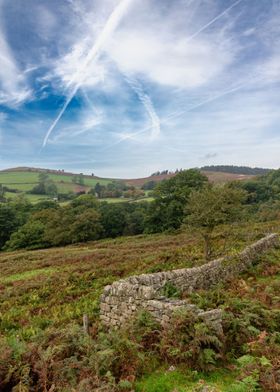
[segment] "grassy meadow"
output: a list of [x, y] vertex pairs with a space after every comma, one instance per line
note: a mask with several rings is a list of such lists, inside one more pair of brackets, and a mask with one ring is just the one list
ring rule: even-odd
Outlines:
[[[6, 192], [6, 198], [12, 199], [22, 194], [32, 203], [36, 203], [43, 200], [51, 200], [52, 196], [31, 194], [27, 193], [38, 183], [38, 178], [39, 172], [23, 171], [2, 171], [0, 174], [0, 184], [9, 188], [17, 190], [17, 193], [10, 192]], [[82, 191], [87, 192], [98, 183], [101, 185], [106, 185], [112, 181], [111, 179], [105, 179], [101, 178], [84, 176], [83, 185], [79, 185], [72, 182], [74, 175], [68, 175], [61, 173], [53, 174], [55, 173], [47, 173], [50, 180], [52, 180], [56, 186], [59, 193], [66, 194], [70, 192], [76, 193]], [[105, 201], [112, 203], [126, 201], [130, 199], [111, 198], [109, 199], [101, 199]]]
[[[54, 249], [0, 253], [0, 342], [5, 337], [11, 346], [24, 351], [23, 346], [43, 340], [48, 331], [65, 331], [73, 325], [82, 326], [83, 313], [88, 315], [91, 327], [90, 333], [94, 335], [99, 327], [99, 297], [105, 285], [110, 284], [114, 281], [130, 275], [196, 266], [203, 263], [203, 245], [200, 237], [192, 233], [183, 232], [176, 234], [166, 234], [144, 235], [105, 240]], [[261, 257], [260, 263], [245, 274], [235, 279], [230, 285], [218, 287], [210, 292], [199, 292], [191, 295], [190, 301], [205, 309], [210, 309], [218, 306], [226, 310], [233, 309], [240, 315], [244, 309], [253, 314], [249, 328], [259, 328], [257, 335], [265, 329], [269, 333], [272, 313], [280, 308], [280, 250], [276, 249]], [[132, 381], [136, 392], [173, 392], [202, 391], [204, 384], [219, 392], [246, 392], [265, 389], [252, 389], [253, 382], [243, 380], [252, 375], [240, 369], [234, 355], [225, 362], [221, 361], [211, 372], [203, 373], [178, 364], [171, 368], [169, 363], [152, 363]], [[217, 256], [224, 253], [234, 253], [270, 232], [280, 232], [280, 222], [268, 222], [232, 227], [223, 227], [216, 231], [215, 250]], [[268, 361], [276, 361], [272, 354]], [[265, 320], [254, 320], [263, 316]], [[117, 390], [130, 391], [121, 387]], [[263, 355], [268, 356], [264, 351]]]

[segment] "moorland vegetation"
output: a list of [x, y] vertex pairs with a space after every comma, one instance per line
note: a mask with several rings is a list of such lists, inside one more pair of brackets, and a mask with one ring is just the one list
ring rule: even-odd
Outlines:
[[[2, 250], [0, 257], [0, 390], [17, 392], [120, 391], [154, 392], [213, 391], [233, 392], [280, 391], [280, 322], [279, 249], [272, 250], [248, 271], [228, 284], [221, 284], [210, 290], [201, 290], [191, 293], [178, 292], [172, 287], [168, 292], [171, 297], [185, 299], [205, 310], [220, 308], [224, 311], [223, 325], [224, 337], [219, 336], [189, 312], [175, 314], [171, 327], [165, 328], [157, 324], [148, 313], [141, 312], [121, 331], [108, 331], [99, 323], [99, 298], [104, 286], [126, 276], [202, 265], [206, 259], [234, 253], [270, 232], [280, 232], [280, 171], [274, 171], [250, 181], [229, 183], [217, 186], [209, 184], [207, 178], [196, 169], [181, 172], [155, 187], [152, 202], [111, 204], [98, 201], [93, 194], [80, 195], [64, 206], [52, 201], [30, 204], [24, 197], [0, 204], [0, 242]], [[83, 314], [88, 314], [90, 327], [87, 334], [82, 327]]]

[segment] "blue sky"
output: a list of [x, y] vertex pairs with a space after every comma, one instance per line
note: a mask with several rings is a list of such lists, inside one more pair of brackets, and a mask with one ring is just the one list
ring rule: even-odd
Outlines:
[[145, 176], [157, 170], [195, 167], [211, 164], [229, 164], [271, 167], [280, 167], [280, 0], [30, 0], [0, 0], [0, 168], [19, 166], [35, 166], [69, 170], [113, 177], [134, 177]]

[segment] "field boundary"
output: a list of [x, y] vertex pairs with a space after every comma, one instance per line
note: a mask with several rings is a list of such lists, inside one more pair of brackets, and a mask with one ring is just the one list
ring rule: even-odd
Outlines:
[[115, 282], [111, 285], [105, 287], [102, 295], [100, 299], [100, 318], [102, 323], [108, 327], [119, 328], [125, 324], [141, 309], [149, 311], [160, 324], [164, 324], [169, 323], [174, 312], [180, 309], [188, 309], [195, 313], [207, 323], [216, 329], [218, 333], [222, 333], [222, 313], [221, 309], [216, 309], [209, 311], [204, 311], [184, 300], [170, 299], [163, 295], [167, 287], [173, 287], [178, 291], [191, 293], [195, 290], [204, 289], [209, 289], [222, 282], [228, 282], [252, 266], [258, 259], [260, 255], [279, 245], [279, 234], [270, 234], [247, 247], [241, 252], [234, 256], [229, 256], [217, 259], [198, 267], [181, 269], [150, 274], [144, 274], [130, 277]]

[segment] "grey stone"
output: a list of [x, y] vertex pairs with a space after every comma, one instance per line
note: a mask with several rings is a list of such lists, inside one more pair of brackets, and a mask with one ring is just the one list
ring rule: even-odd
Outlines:
[[161, 323], [168, 323], [174, 311], [183, 308], [189, 309], [199, 315], [205, 323], [210, 324], [217, 330], [217, 332], [222, 334], [222, 318], [223, 314], [221, 309], [216, 309], [208, 311], [203, 311], [194, 305], [181, 300], [171, 299], [162, 296], [161, 290], [168, 281], [180, 290], [190, 293], [198, 289], [208, 289], [219, 283], [228, 281], [247, 269], [257, 260], [259, 255], [276, 246], [280, 243], [278, 234], [271, 234], [244, 249], [244, 250], [234, 257], [228, 257], [220, 258], [198, 267], [187, 269], [187, 268], [170, 271], [151, 274], [144, 274], [119, 280], [111, 285], [105, 287], [103, 293], [100, 298], [100, 319], [102, 323], [110, 327], [119, 328], [129, 320], [138, 309], [147, 309]]

